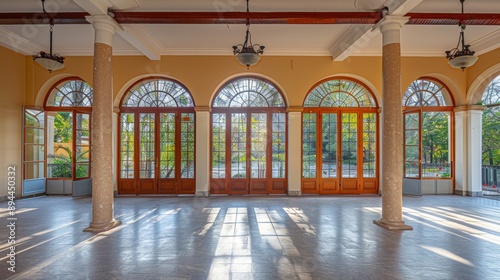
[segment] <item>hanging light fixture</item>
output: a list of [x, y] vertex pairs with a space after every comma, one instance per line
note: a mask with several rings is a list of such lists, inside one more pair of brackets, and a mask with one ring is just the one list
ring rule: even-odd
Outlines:
[[244, 43], [233, 46], [233, 53], [238, 61], [243, 65], [247, 66], [247, 70], [251, 66], [252, 66], [259, 62], [261, 53], [262, 55], [265, 47], [258, 44], [252, 44], [250, 29], [249, 0], [247, 0], [247, 11], [246, 9], [247, 14], [246, 25], [247, 27], [245, 39]]
[[[449, 64], [454, 68], [461, 68], [463, 72], [463, 70], [468, 67], [472, 66], [478, 59], [478, 57], [475, 57], [474, 54], [475, 52], [470, 50], [470, 45], [465, 45], [464, 33], [466, 26], [461, 19], [459, 26], [461, 29], [458, 42], [456, 47], [450, 50], [445, 52]], [[462, 15], [464, 12], [464, 4], [465, 0], [460, 0], [462, 7]], [[461, 49], [459, 47], [461, 43]]]
[[46, 69], [50, 72], [64, 68], [64, 60], [65, 58], [57, 54], [52, 54], [52, 45], [53, 31], [54, 21], [52, 17], [46, 12], [44, 5], [45, 0], [41, 0], [42, 4], [42, 8], [44, 13], [49, 18], [50, 30], [50, 53], [48, 53], [41, 51], [36, 55], [33, 56], [33, 60], [37, 62], [41, 66]]

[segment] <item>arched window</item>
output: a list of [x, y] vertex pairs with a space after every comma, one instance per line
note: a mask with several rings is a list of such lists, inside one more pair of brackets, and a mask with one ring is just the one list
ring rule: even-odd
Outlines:
[[212, 132], [211, 193], [246, 194], [250, 193], [273, 194], [286, 193], [286, 110], [285, 102], [279, 90], [270, 82], [260, 78], [252, 77], [241, 77], [224, 84], [215, 97], [212, 106]]
[[452, 151], [452, 143], [451, 127], [453, 115], [453, 100], [446, 87], [438, 81], [430, 78], [422, 78], [412, 82], [405, 92], [402, 103], [404, 108], [405, 134], [405, 147], [404, 151], [405, 165], [404, 177], [409, 178], [449, 178], [453, 175], [451, 173]]
[[[493, 79], [484, 92], [482, 98], [482, 105], [486, 106], [486, 108], [483, 112], [482, 119], [482, 141], [483, 157], [482, 155], [483, 164], [490, 166], [489, 169], [494, 170], [492, 169], [498, 170], [500, 165], [500, 86], [500, 76], [498, 76], [494, 79]], [[486, 182], [482, 182], [485, 184], [498, 186], [498, 182], [500, 182], [500, 171], [493, 172], [489, 172], [491, 174]], [[493, 179], [494, 174], [499, 174]]]
[[120, 107], [120, 125], [119, 180], [118, 193], [127, 194], [191, 194], [195, 192], [195, 122], [194, 103], [190, 93], [183, 85], [176, 81], [160, 77], [155, 77], [139, 81], [129, 88], [123, 98]]
[[80, 179], [90, 177], [91, 151], [90, 147], [91, 143], [91, 111], [93, 90], [87, 83], [77, 78], [68, 78], [57, 83], [50, 91], [45, 100], [45, 109], [47, 116], [47, 145], [48, 149], [47, 154], [47, 178], [65, 178]]
[[322, 81], [311, 89], [304, 102], [304, 107], [302, 125], [302, 179], [302, 192], [312, 194], [373, 193], [378, 193], [378, 154], [377, 150], [378, 136], [377, 104], [370, 90], [360, 82], [346, 78], [335, 78]]

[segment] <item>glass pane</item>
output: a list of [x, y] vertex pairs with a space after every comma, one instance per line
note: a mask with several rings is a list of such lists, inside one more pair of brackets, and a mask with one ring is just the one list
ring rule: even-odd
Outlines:
[[42, 128], [38, 128], [26, 127], [25, 130], [25, 143], [36, 144], [44, 144], [44, 140], [45, 134], [44, 136], [45, 130]]
[[322, 178], [337, 178], [337, 114], [332, 114], [326, 113], [322, 115]]
[[175, 138], [175, 113], [161, 113], [160, 116], [160, 178], [175, 178], [175, 151], [176, 147]]
[[76, 166], [76, 178], [82, 178], [89, 177], [90, 142], [90, 115], [88, 114], [76, 113], [76, 150], [75, 152], [77, 165]]
[[71, 107], [91, 107], [92, 103], [93, 95], [93, 91], [91, 87], [86, 83], [80, 80], [69, 80], [71, 81], [66, 81], [56, 86], [52, 91], [47, 99], [46, 106]]
[[134, 114], [130, 113], [121, 113], [120, 138], [120, 158], [121, 178], [134, 178], [134, 121]]
[[25, 162], [40, 161], [44, 161], [44, 146], [40, 145], [26, 144], [25, 147]]
[[444, 106], [446, 105], [444, 97], [444, 94], [448, 95], [448, 93], [444, 87], [432, 81], [428, 80], [416, 80], [409, 86], [404, 95], [403, 100], [403, 106]]
[[419, 117], [418, 113], [405, 114], [405, 118], [405, 155], [405, 177], [412, 178], [419, 178], [419, 154], [420, 146]]
[[182, 113], [181, 116], [181, 178], [194, 178], [195, 159], [195, 117], [194, 113]]
[[251, 178], [266, 178], [266, 157], [267, 135], [267, 114], [263, 113], [252, 113], [251, 116]]
[[309, 93], [304, 103], [304, 107], [375, 107], [376, 105], [374, 100], [369, 90], [363, 86], [363, 85], [350, 80], [338, 79], [332, 79], [319, 85]]
[[72, 112], [58, 112], [50, 115], [49, 117], [49, 124], [53, 122], [53, 134], [48, 136], [50, 141], [53, 143], [51, 148], [49, 148], [47, 159], [47, 176], [50, 178], [72, 178], [72, 153], [73, 131], [73, 117]]
[[45, 113], [42, 111], [37, 110], [33, 109], [25, 109], [25, 127], [37, 128], [44, 129], [45, 127], [45, 118], [44, 120]]
[[29, 163], [25, 163], [25, 168], [24, 172], [25, 176], [25, 179], [32, 179], [43, 178], [44, 176], [44, 162], [33, 162]]
[[121, 106], [128, 107], [193, 107], [194, 104], [190, 94], [182, 85], [174, 81], [163, 79], [152, 79], [143, 81], [135, 85], [127, 94]]
[[285, 178], [286, 149], [286, 113], [273, 113], [272, 122], [272, 178]]
[[430, 177], [447, 178], [451, 177], [450, 160], [449, 146], [450, 140], [450, 134], [449, 130], [450, 116], [450, 112], [423, 112], [422, 117], [422, 177]]
[[372, 178], [376, 177], [376, 161], [377, 149], [376, 128], [377, 130], [376, 121], [376, 113], [364, 113], [363, 116], [363, 177], [368, 178]]
[[213, 103], [213, 107], [285, 107], [284, 101], [279, 91], [271, 84], [263, 80], [254, 78], [242, 78], [233, 81], [226, 85], [217, 95]]
[[225, 178], [226, 156], [226, 114], [216, 114], [218, 113], [212, 115], [212, 178]]
[[139, 113], [139, 125], [140, 129], [139, 134], [139, 178], [154, 178], [155, 174], [155, 113]]
[[342, 178], [357, 178], [357, 113], [343, 113], [342, 116], [342, 166]]
[[237, 113], [233, 113], [231, 116], [231, 178], [246, 178], [246, 147], [247, 145], [246, 140], [247, 118], [246, 114]]
[[312, 113], [303, 113], [303, 123], [302, 148], [303, 152], [302, 159], [302, 178], [316, 178], [316, 134], [317, 136], [316, 127], [316, 114]]

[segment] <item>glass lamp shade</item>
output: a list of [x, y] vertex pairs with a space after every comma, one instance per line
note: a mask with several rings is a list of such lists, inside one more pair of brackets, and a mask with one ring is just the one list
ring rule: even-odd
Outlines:
[[455, 57], [449, 60], [448, 63], [454, 68], [459, 68], [464, 69], [471, 66], [475, 64], [475, 63], [478, 59], [478, 57], [471, 55], [463, 55], [461, 56]]
[[65, 58], [56, 54], [52, 54], [46, 53], [42, 51], [33, 57], [33, 60], [37, 62], [42, 67], [50, 72], [64, 68], [64, 60]]
[[260, 55], [254, 52], [242, 52], [236, 54], [236, 59], [243, 65], [244, 65], [248, 67], [252, 66], [259, 62], [261, 58]]

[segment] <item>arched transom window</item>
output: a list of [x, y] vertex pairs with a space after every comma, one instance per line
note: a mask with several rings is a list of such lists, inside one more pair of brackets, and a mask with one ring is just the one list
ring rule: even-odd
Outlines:
[[212, 145], [211, 178], [211, 193], [240, 194], [286, 194], [286, 136], [287, 126], [285, 101], [276, 87], [268, 81], [257, 77], [243, 77], [229, 81], [218, 92], [213, 101], [212, 116], [212, 134], [211, 141]]
[[304, 103], [304, 107], [375, 107], [377, 106], [371, 94], [365, 86], [357, 82], [345, 79], [333, 79], [322, 83], [314, 88], [308, 95]]
[[446, 106], [446, 103], [444, 94], [449, 95], [445, 87], [433, 81], [425, 79], [418, 79], [411, 83], [411, 84], [405, 92], [403, 100], [403, 106]]
[[213, 102], [213, 107], [285, 107], [285, 103], [279, 91], [269, 82], [256, 78], [244, 78], [232, 81], [222, 88]]
[[92, 107], [93, 89], [85, 82], [81, 80], [69, 80], [61, 83], [55, 86], [50, 93], [46, 101], [45, 106], [64, 107]]
[[120, 129], [119, 178], [118, 189], [120, 194], [192, 194], [195, 190], [195, 115], [193, 98], [187, 89], [177, 81], [160, 77], [154, 77], [139, 81], [130, 88], [123, 97], [120, 108]]
[[160, 78], [142, 81], [135, 85], [132, 89], [128, 91], [122, 103], [122, 107], [193, 107], [194, 105], [192, 98], [186, 88], [177, 82]]

